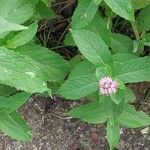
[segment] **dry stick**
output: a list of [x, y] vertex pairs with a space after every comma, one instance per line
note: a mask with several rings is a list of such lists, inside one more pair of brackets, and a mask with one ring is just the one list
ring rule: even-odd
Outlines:
[[70, 22], [64, 31], [61, 35], [57, 43], [57, 47], [58, 46], [60, 42], [63, 38], [65, 34], [68, 30], [70, 26]]
[[75, 0], [71, 0], [67, 2], [69, 3], [65, 5], [67, 6], [65, 6], [60, 9], [56, 11], [59, 13], [60, 13], [65, 9], [69, 7], [77, 1]]
[[64, 2], [59, 2], [55, 4], [52, 4], [52, 8], [53, 7], [60, 5], [65, 4], [69, 2], [69, 0]]
[[68, 150], [75, 150], [75, 145], [78, 141], [80, 137], [80, 135], [84, 130], [86, 126], [86, 124], [82, 124], [84, 125], [80, 125], [75, 134], [75, 137], [73, 142], [68, 146]]

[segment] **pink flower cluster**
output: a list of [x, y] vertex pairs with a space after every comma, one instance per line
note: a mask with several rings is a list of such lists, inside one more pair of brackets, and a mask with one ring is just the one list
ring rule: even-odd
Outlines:
[[109, 77], [104, 77], [99, 80], [100, 93], [103, 95], [107, 95], [108, 96], [114, 93], [116, 93], [118, 85], [119, 84], [115, 81], [111, 79], [113, 78]]

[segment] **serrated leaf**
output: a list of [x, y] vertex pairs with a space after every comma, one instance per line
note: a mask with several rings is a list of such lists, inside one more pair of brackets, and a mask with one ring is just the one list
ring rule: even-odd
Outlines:
[[114, 122], [110, 120], [107, 122], [107, 138], [110, 148], [110, 150], [114, 150], [112, 149], [115, 148], [119, 142], [120, 134], [120, 132], [119, 125]]
[[92, 20], [87, 27], [84, 28], [93, 32], [102, 38], [102, 39], [106, 44], [106, 45], [110, 46], [111, 42], [111, 36], [109, 30], [108, 31], [106, 23], [99, 14], [98, 11]]
[[104, 63], [110, 64], [112, 60], [111, 55], [107, 46], [101, 38], [97, 35], [90, 31], [86, 30], [72, 30], [71, 32], [74, 40], [80, 51], [86, 58], [94, 64], [97, 65], [104, 65]]
[[106, 108], [106, 112], [108, 113], [109, 117], [111, 117], [115, 118], [120, 115], [123, 111], [124, 107], [124, 101], [122, 101], [118, 104], [117, 104], [112, 101], [110, 96], [104, 96], [100, 95], [100, 99], [101, 103], [105, 105], [104, 107]]
[[64, 97], [68, 99], [74, 100], [79, 99], [88, 95], [98, 90], [98, 82], [96, 77], [95, 74], [86, 74], [88, 75], [77, 76], [79, 77], [69, 79], [59, 88], [58, 93], [59, 94]]
[[110, 18], [114, 18], [117, 17], [117, 14], [112, 11], [110, 7], [106, 5], [105, 8], [105, 12], [106, 16]]
[[139, 15], [137, 19], [137, 23], [139, 27], [140, 31], [143, 31], [148, 30], [146, 31], [150, 30], [150, 15], [149, 17], [150, 11], [150, 5], [146, 6], [148, 7], [143, 8]]
[[35, 18], [39, 20], [40, 19], [49, 19], [49, 20], [55, 17], [55, 14], [51, 8], [50, 10], [50, 7], [48, 5], [49, 2], [47, 2], [43, 0], [44, 1], [39, 1], [39, 2], [36, 6]]
[[133, 51], [133, 43], [132, 39], [131, 39], [128, 37], [121, 34], [115, 33], [112, 34], [111, 47], [114, 53], [132, 53]]
[[62, 81], [67, 74], [68, 74], [70, 70], [70, 66], [69, 63], [58, 54], [46, 48], [39, 45], [33, 44], [29, 44], [17, 48], [16, 51], [23, 55], [26, 55], [30, 56], [30, 57], [43, 65], [42, 69], [47, 76], [47, 80], [50, 81]]
[[94, 0], [94, 2], [97, 6], [98, 5], [100, 4], [102, 0]]
[[118, 105], [120, 102], [124, 101], [124, 91], [120, 89], [117, 89], [117, 92], [111, 95], [111, 100]]
[[118, 107], [115, 103], [111, 101], [110, 97], [106, 96], [100, 96], [100, 103], [99, 101], [90, 103], [88, 104], [73, 108], [68, 114], [73, 117], [75, 118], [79, 118], [86, 122], [91, 123], [97, 124], [98, 123], [105, 123], [108, 119], [110, 117], [116, 117], [122, 113], [123, 109], [121, 102]]
[[84, 105], [74, 108], [69, 112], [67, 113], [71, 116], [75, 118], [80, 118], [84, 121], [90, 123], [96, 124], [101, 123], [105, 123], [108, 119], [108, 115], [106, 111], [105, 110], [104, 111], [105, 107], [101, 107], [103, 106], [99, 103], [91, 103]]
[[31, 135], [27, 126], [21, 117], [18, 113], [15, 112], [11, 114], [4, 113], [0, 113], [0, 130], [5, 133], [12, 137], [13, 138], [17, 140], [26, 141], [30, 141], [31, 139]]
[[19, 23], [19, 24], [24, 22], [28, 20], [32, 15], [34, 11], [35, 5], [37, 4], [38, 0], [6, 0], [8, 1], [4, 0], [1, 0], [0, 3], [0, 17], [2, 17], [7, 20], [17, 23]]
[[36, 33], [38, 28], [38, 25], [36, 21], [35, 23], [31, 24], [27, 30], [23, 31], [22, 31], [18, 33], [12, 38], [7, 41], [7, 46], [10, 48], [15, 48], [19, 46], [21, 46], [27, 43], [32, 40]]
[[97, 92], [92, 93], [87, 96], [87, 99], [89, 99], [94, 102], [99, 102], [99, 91], [95, 91]]
[[0, 113], [4, 112], [5, 111], [7, 113], [13, 113], [11, 112], [15, 111], [20, 107], [29, 99], [30, 95], [30, 94], [23, 92], [16, 94], [7, 98], [0, 96]]
[[38, 25], [36, 21], [35, 23], [31, 24], [27, 30], [23, 31], [22, 31], [18, 33], [12, 38], [7, 41], [7, 46], [10, 48], [15, 48], [19, 46], [21, 46], [27, 43], [32, 40], [36, 33], [38, 28]]
[[16, 120], [17, 123], [21, 126], [25, 133], [26, 132], [30, 137], [31, 139], [32, 137], [32, 136], [30, 132], [30, 130], [24, 118], [16, 111], [15, 111], [10, 114], [9, 115], [15, 120]]
[[[98, 12], [97, 12], [93, 19], [91, 21], [88, 25], [83, 28], [85, 29], [93, 32], [102, 38], [106, 44], [106, 45], [110, 46], [111, 42], [111, 37], [109, 31], [107, 30], [106, 23], [100, 16]], [[76, 46], [76, 45], [71, 34], [71, 32], [70, 32], [66, 35], [65, 40], [65, 44], [68, 45], [72, 46]]]
[[21, 55], [17, 53], [2, 47], [0, 49], [0, 78], [1, 76], [0, 81], [1, 84], [5, 84], [18, 89], [23, 90], [27, 92], [32, 93], [38, 92], [41, 93], [49, 90], [46, 85], [46, 81], [45, 76], [41, 70], [41, 66], [40, 64], [29, 57]]
[[134, 108], [134, 107], [128, 104], [126, 104], [124, 108], [124, 109], [123, 113], [118, 116], [117, 121], [119, 124], [125, 127], [132, 128], [136, 128], [144, 126], [146, 126], [150, 125], [150, 117], [148, 115], [141, 111], [137, 112]]
[[71, 70], [73, 70], [76, 66], [82, 62], [82, 56], [81, 55], [77, 55], [73, 57], [69, 62], [70, 66], [71, 66]]
[[71, 34], [71, 32], [68, 32], [65, 37], [65, 42], [64, 40], [65, 45], [70, 46], [76, 46], [76, 45]]
[[71, 79], [84, 75], [95, 73], [96, 67], [90, 62], [86, 60], [83, 61], [76, 66], [71, 72], [68, 78], [69, 79]]
[[134, 93], [131, 89], [127, 88], [126, 88], [124, 92], [125, 102], [130, 102], [131, 103], [135, 101], [136, 99], [136, 97]]
[[114, 70], [113, 68], [115, 78], [116, 78], [123, 82], [124, 83], [130, 83], [146, 81], [150, 81], [150, 58], [148, 57], [142, 57], [144, 58], [140, 58], [134, 59], [125, 63], [121, 64], [114, 64]]
[[128, 20], [130, 20], [134, 21], [134, 13], [131, 1], [129, 0], [104, 0], [105, 2], [112, 10], [113, 11], [120, 16]]
[[72, 29], [79, 29], [83, 28], [89, 24], [94, 17], [98, 9], [98, 5], [95, 4], [93, 0], [79, 0], [78, 5], [73, 15], [72, 20], [72, 24], [71, 22]]
[[17, 31], [24, 30], [28, 29], [28, 27], [23, 26], [13, 22], [11, 22], [1, 17], [0, 18], [0, 35], [7, 32], [13, 31]]
[[107, 68], [105, 67], [98, 67], [96, 70], [96, 76], [98, 80], [104, 77], [109, 76], [110, 76], [110, 74]]
[[122, 64], [132, 60], [138, 58], [138, 56], [134, 54], [126, 53], [120, 53], [112, 55], [113, 60], [115, 63]]

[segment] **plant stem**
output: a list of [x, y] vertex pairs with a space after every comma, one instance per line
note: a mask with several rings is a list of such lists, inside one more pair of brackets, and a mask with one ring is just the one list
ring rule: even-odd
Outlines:
[[141, 37], [138, 30], [137, 26], [135, 22], [131, 22], [131, 23], [133, 30], [134, 33], [137, 41], [139, 44], [139, 53], [143, 53], [144, 47], [143, 43], [142, 45]]
[[135, 22], [131, 22], [132, 27], [137, 40], [138, 41], [140, 41], [140, 36]]

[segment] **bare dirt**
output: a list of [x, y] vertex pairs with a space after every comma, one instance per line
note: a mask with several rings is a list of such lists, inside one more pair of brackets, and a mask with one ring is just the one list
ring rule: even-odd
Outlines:
[[[61, 100], [60, 98], [56, 97], [52, 100], [48, 98], [34, 97], [29, 100], [27, 104], [22, 107], [20, 111], [29, 124], [31, 128], [34, 137], [32, 142], [27, 142], [27, 143], [15, 141], [3, 134], [0, 134], [0, 150], [109, 150], [107, 141], [106, 140], [106, 133], [104, 125], [90, 125], [80, 121], [80, 120], [71, 118], [66, 115], [67, 111], [76, 105], [80, 104], [82, 102], [76, 102]], [[121, 134], [121, 139], [119, 144], [117, 148], [119, 150], [150, 150], [150, 127], [135, 129], [126, 129], [122, 128], [120, 132]], [[137, 96], [137, 100], [136, 105], [137, 109], [143, 110], [148, 114], [150, 114], [150, 100], [149, 93], [147, 89], [149, 88], [150, 84], [134, 84], [129, 87], [133, 88]]]

